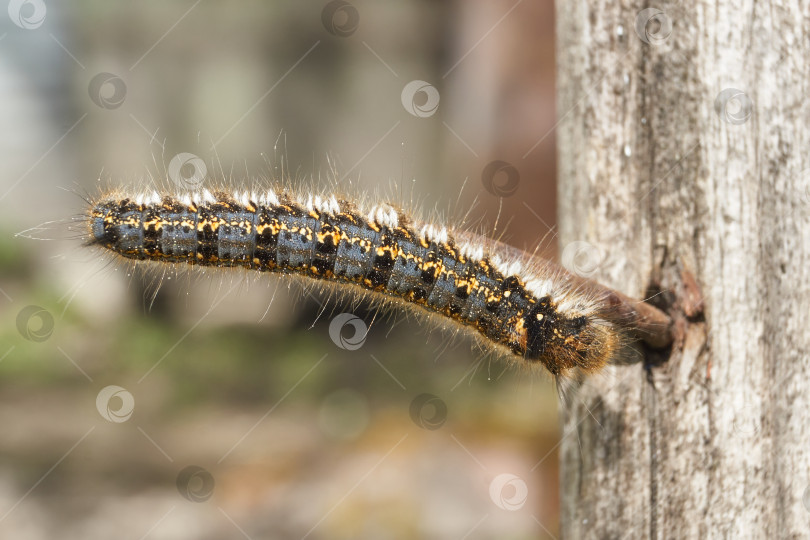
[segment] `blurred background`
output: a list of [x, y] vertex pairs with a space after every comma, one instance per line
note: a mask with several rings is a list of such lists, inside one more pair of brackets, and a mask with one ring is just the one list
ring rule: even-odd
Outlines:
[[[229, 271], [166, 274], [136, 271], [84, 248], [69, 219], [87, 209], [82, 194], [97, 195], [112, 186], [143, 188], [155, 179], [165, 184], [169, 164], [179, 154], [192, 154], [204, 163], [205, 182], [240, 185], [255, 178], [288, 178], [303, 190], [337, 185], [343, 192], [393, 198], [456, 222], [472, 208], [467, 225], [502, 235], [508, 243], [554, 256], [555, 193], [554, 18], [552, 2], [493, 1], [309, 2], [156, 2], [11, 0], [0, 16], [0, 420], [0, 537], [21, 539], [192, 538], [554, 538], [558, 531], [557, 396], [550, 378], [508, 367], [474, 349], [471, 338], [433, 329], [425, 318], [386, 313], [272, 277]], [[40, 231], [16, 234], [48, 222]]]

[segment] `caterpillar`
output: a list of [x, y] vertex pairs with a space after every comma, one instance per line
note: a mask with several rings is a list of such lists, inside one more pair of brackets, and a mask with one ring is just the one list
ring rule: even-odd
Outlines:
[[343, 288], [359, 290], [433, 313], [466, 329], [508, 359], [530, 366], [541, 365], [557, 377], [589, 374], [617, 361], [635, 333], [651, 339], [668, 324], [666, 316], [649, 306], [571, 274], [556, 265], [486, 237], [421, 221], [388, 202], [368, 206], [334, 195], [297, 196], [289, 191], [231, 192], [204, 189], [181, 193], [153, 193], [134, 196], [110, 195], [91, 202], [87, 215], [89, 245], [99, 246], [127, 259], [198, 266], [239, 267], [256, 271], [298, 276], [335, 283]]

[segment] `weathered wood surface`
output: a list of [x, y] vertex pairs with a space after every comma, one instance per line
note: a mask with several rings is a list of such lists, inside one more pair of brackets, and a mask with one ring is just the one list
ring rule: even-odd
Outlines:
[[642, 296], [651, 280], [659, 280], [671, 297], [681, 333], [667, 364], [652, 369], [650, 381], [643, 366], [613, 367], [606, 376], [593, 378], [575, 395], [565, 417], [562, 459], [563, 535], [568, 538], [807, 538], [810, 532], [810, 157], [810, 5], [789, 3], [665, 2], [654, 6], [664, 13], [642, 12], [650, 4], [599, 1], [559, 3], [557, 11], [560, 208], [561, 248], [574, 241], [587, 241], [604, 255], [594, 277], [634, 297]]

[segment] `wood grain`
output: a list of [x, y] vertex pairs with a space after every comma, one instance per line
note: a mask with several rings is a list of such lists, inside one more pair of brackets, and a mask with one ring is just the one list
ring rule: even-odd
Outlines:
[[808, 92], [810, 69], [810, 6], [806, 3], [664, 2], [656, 5], [664, 14], [643, 13], [637, 33], [637, 19], [647, 4], [597, 1], [560, 3], [557, 10], [559, 191], [561, 248], [572, 241], [587, 241], [607, 254], [594, 277], [634, 298], [643, 296], [651, 282], [659, 282], [676, 325], [676, 339], [668, 362], [647, 372], [642, 365], [614, 367], [610, 376], [592, 379], [578, 391], [565, 415], [562, 451], [562, 535], [569, 538], [801, 538], [810, 535], [810, 509], [805, 502], [810, 484], [810, 254], [810, 146]]

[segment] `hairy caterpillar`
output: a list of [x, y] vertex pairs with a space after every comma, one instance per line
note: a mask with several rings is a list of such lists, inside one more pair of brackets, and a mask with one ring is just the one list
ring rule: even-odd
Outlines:
[[635, 332], [653, 342], [669, 319], [647, 304], [631, 301], [620, 294], [572, 275], [555, 265], [485, 237], [419, 221], [391, 204], [362, 205], [333, 195], [297, 197], [291, 192], [267, 190], [258, 193], [199, 190], [180, 194], [110, 195], [93, 202], [88, 212], [90, 244], [100, 246], [128, 259], [206, 266], [232, 267], [303, 276], [381, 295], [444, 317], [466, 328], [507, 357], [525, 364], [541, 364], [555, 376], [569, 376], [593, 372], [616, 360]]

